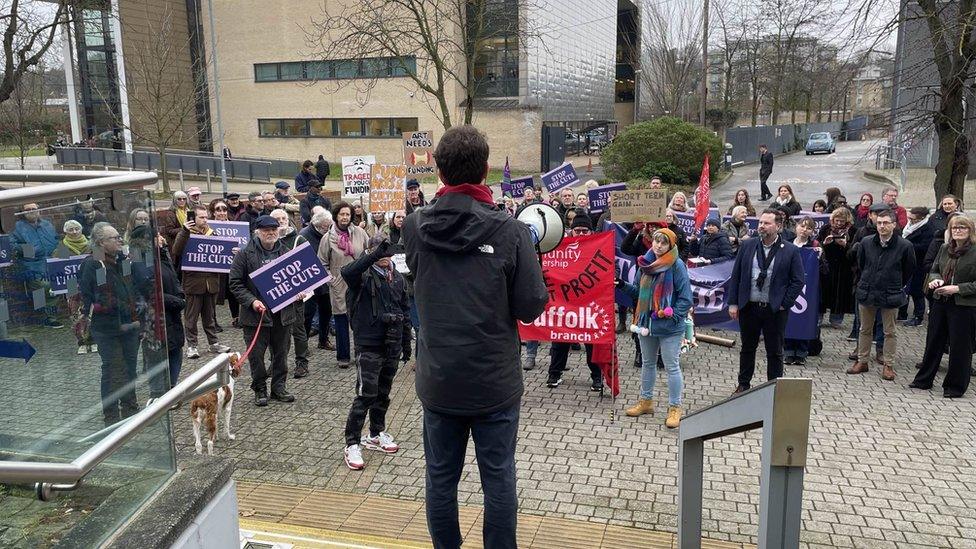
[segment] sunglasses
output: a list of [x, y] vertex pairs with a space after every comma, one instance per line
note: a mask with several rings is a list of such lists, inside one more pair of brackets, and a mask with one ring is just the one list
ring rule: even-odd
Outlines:
[[179, 201], [184, 201], [188, 199], [185, 197], [177, 197], [176, 200]]
[[217, 207], [216, 206], [215, 211], [227, 211], [228, 208], [226, 207]]
[[581, 235], [585, 235], [590, 233], [590, 230], [585, 228], [575, 228], [577, 229], [573, 229], [573, 233], [576, 234]]

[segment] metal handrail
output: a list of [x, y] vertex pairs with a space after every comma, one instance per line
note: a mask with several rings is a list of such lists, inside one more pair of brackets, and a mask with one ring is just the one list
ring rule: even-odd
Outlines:
[[125, 189], [138, 189], [155, 185], [158, 178], [156, 172], [130, 172], [59, 170], [0, 170], [0, 182], [34, 182], [51, 183], [43, 186], [26, 187], [6, 189], [0, 192], [0, 208], [10, 206], [20, 206], [24, 203], [62, 198], [81, 197], [93, 193]]
[[799, 548], [803, 476], [806, 463], [812, 388], [812, 380], [803, 378], [779, 378], [682, 417], [679, 433], [679, 461], [678, 548], [683, 549], [697, 549], [701, 548], [702, 496], [704, 465], [704, 441], [759, 428], [763, 430], [761, 457], [758, 547], [762, 549]]
[[165, 414], [173, 405], [193, 398], [197, 395], [209, 392], [230, 382], [230, 353], [221, 353], [122, 424], [70, 463], [11, 461], [0, 461], [0, 483], [22, 484], [33, 482], [39, 499], [47, 501], [53, 491], [70, 490], [76, 488], [88, 473], [141, 431]]

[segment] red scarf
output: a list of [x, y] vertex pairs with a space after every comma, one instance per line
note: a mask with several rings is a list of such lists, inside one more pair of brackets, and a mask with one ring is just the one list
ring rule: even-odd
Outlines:
[[467, 195], [477, 201], [491, 205], [495, 204], [493, 196], [490, 188], [484, 185], [478, 184], [460, 184], [458, 185], [446, 185], [436, 192], [435, 197], [439, 197], [451, 193], [459, 193]]

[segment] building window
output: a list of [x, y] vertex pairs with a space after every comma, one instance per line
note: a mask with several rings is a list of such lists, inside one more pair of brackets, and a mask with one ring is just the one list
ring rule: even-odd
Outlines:
[[483, 7], [484, 13], [468, 13], [469, 25], [480, 20], [482, 27], [469, 29], [469, 35], [478, 39], [473, 45], [475, 54], [474, 65], [474, 75], [476, 83], [475, 94], [480, 97], [509, 97], [518, 96], [519, 60], [517, 18], [510, 17], [512, 13], [517, 13], [518, 7], [513, 0], [494, 0], [484, 3], [468, 3], [469, 11]]
[[254, 64], [255, 82], [293, 81], [339, 79], [400, 77], [416, 74], [416, 58], [412, 56], [399, 58], [391, 57], [380, 57], [357, 60], [333, 60], [268, 63]]
[[258, 125], [259, 137], [345, 137], [398, 138], [404, 133], [418, 131], [418, 118], [352, 118], [334, 119], [314, 118], [312, 119], [258, 119]]

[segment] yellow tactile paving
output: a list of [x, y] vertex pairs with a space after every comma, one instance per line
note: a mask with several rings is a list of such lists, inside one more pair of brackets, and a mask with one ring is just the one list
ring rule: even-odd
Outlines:
[[[315, 549], [324, 547], [367, 548], [413, 548], [430, 547], [423, 502], [377, 496], [308, 489], [303, 487], [238, 482], [238, 496], [242, 530], [260, 532], [259, 539], [292, 544], [297, 549]], [[544, 549], [675, 549], [676, 534], [585, 521], [519, 514], [518, 541], [520, 547]], [[482, 548], [483, 509], [479, 506], [459, 507], [459, 523], [466, 547]], [[755, 546], [716, 540], [702, 539], [702, 549], [747, 549]]]

